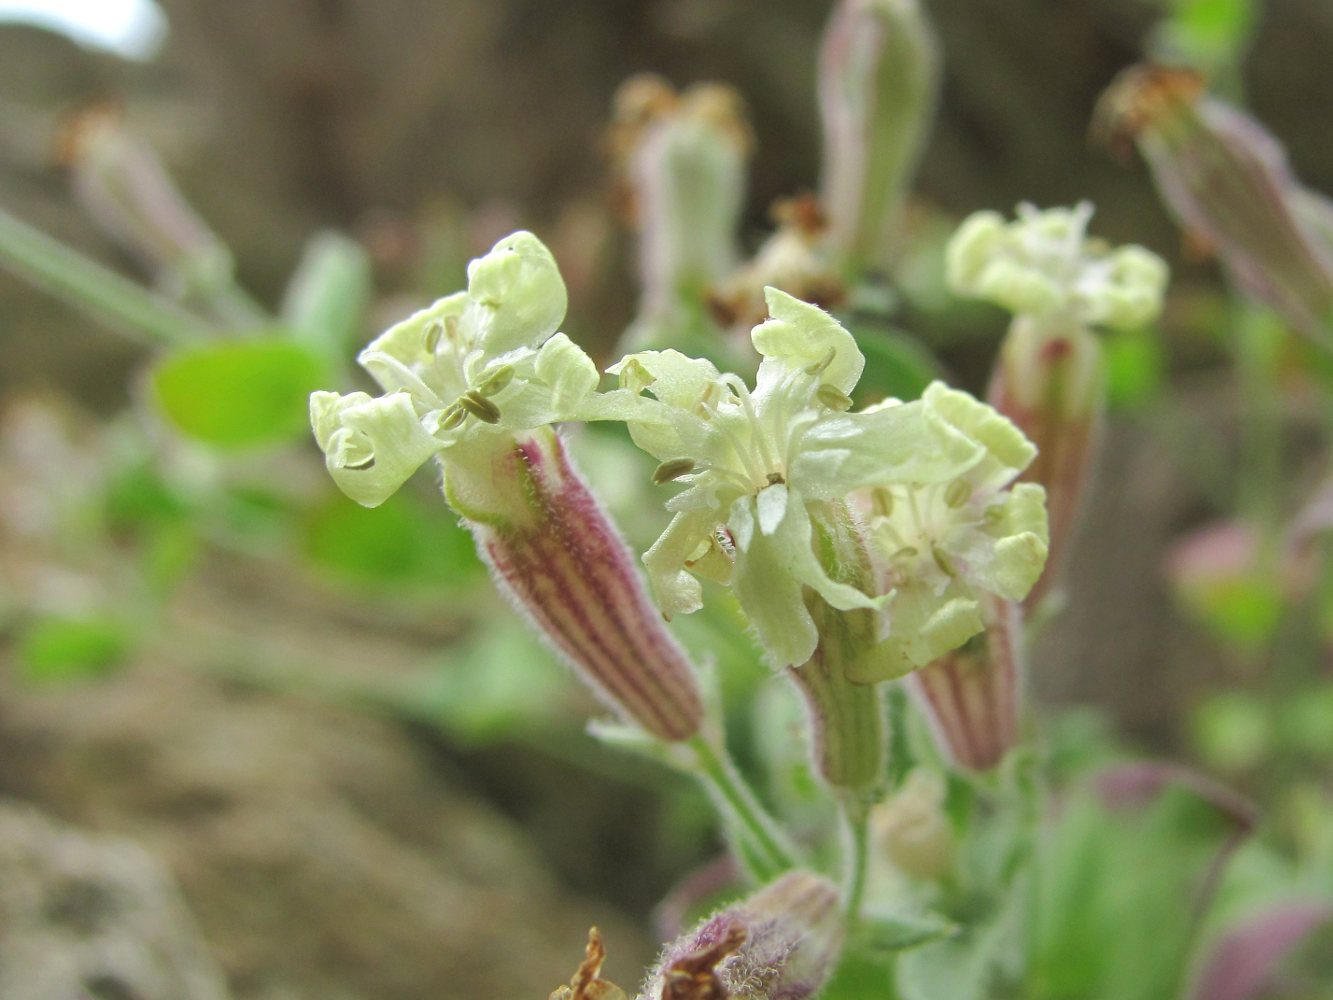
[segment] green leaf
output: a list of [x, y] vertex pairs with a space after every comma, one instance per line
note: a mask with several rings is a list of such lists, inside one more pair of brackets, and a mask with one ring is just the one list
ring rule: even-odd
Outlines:
[[129, 629], [124, 623], [105, 617], [74, 618], [54, 616], [36, 619], [23, 630], [17, 642], [17, 659], [25, 678], [37, 682], [53, 682], [74, 680], [102, 675], [120, 664], [132, 649], [133, 638]]
[[482, 570], [470, 533], [458, 525], [443, 504], [428, 506], [409, 492], [400, 492], [378, 508], [365, 508], [338, 494], [311, 511], [304, 526], [303, 552], [316, 568], [355, 583], [405, 588], [418, 587], [460, 588], [476, 585]]
[[914, 916], [887, 913], [881, 914], [867, 913], [861, 920], [856, 929], [856, 946], [872, 953], [884, 954], [902, 951], [947, 938], [958, 931], [957, 925], [941, 917], [929, 914]]
[[474, 745], [496, 742], [522, 730], [527, 736], [556, 728], [568, 721], [571, 689], [567, 673], [554, 661], [554, 657], [526, 628], [518, 627], [508, 618], [492, 620], [461, 647], [451, 650], [418, 693], [420, 712], [457, 738]]
[[850, 947], [844, 954], [832, 979], [820, 996], [822, 1000], [900, 1000], [900, 994], [895, 990], [891, 970], [887, 969], [882, 958]]
[[1165, 366], [1165, 354], [1159, 332], [1151, 329], [1140, 328], [1134, 330], [1109, 334], [1102, 339], [1108, 374], [1108, 398], [1112, 408], [1129, 411], [1140, 408], [1159, 394], [1163, 386]]
[[204, 443], [223, 448], [243, 448], [292, 440], [309, 434], [308, 396], [325, 381], [326, 363], [308, 347], [288, 340], [254, 338], [217, 343], [173, 353], [157, 365], [150, 378], [153, 394], [166, 419], [182, 433]]
[[1261, 764], [1270, 752], [1272, 739], [1268, 714], [1262, 702], [1243, 691], [1216, 693], [1194, 708], [1189, 721], [1190, 736], [1199, 754], [1210, 767], [1230, 773], [1248, 770]]

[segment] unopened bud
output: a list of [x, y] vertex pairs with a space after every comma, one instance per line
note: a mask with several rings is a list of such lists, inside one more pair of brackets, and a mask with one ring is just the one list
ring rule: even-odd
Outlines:
[[1233, 282], [1243, 293], [1278, 310], [1293, 326], [1327, 346], [1333, 345], [1333, 239], [1318, 219], [1329, 219], [1333, 209], [1326, 200], [1301, 186], [1290, 172], [1284, 148], [1255, 120], [1206, 94], [1200, 79], [1188, 70], [1138, 65], [1122, 73], [1104, 95], [1098, 107], [1096, 128], [1113, 147], [1135, 143], [1150, 167], [1161, 196], [1182, 227], [1216, 252]]
[[918, 697], [941, 749], [957, 766], [978, 772], [996, 767], [1018, 740], [1020, 661], [1019, 605], [990, 596], [982, 600], [982, 616], [987, 629], [964, 646], [939, 658], [909, 676], [909, 684]]
[[[445, 465], [446, 498], [465, 518], [500, 590], [620, 717], [665, 740], [682, 740], [697, 733], [702, 721], [702, 702], [695, 673], [681, 647], [666, 629], [637, 572], [630, 551], [568, 457], [556, 433], [542, 427], [494, 453], [492, 460], [475, 468], [454, 461]], [[515, 517], [496, 516], [507, 508], [514, 509]]]
[[898, 216], [935, 110], [939, 84], [939, 63], [936, 43], [917, 0], [843, 0], [835, 7], [819, 54], [818, 89], [824, 138], [821, 194], [829, 219], [829, 240], [848, 277], [854, 279], [862, 270], [882, 267], [892, 247]]
[[944, 786], [941, 778], [918, 769], [910, 775], [900, 791], [873, 810], [871, 818], [874, 837], [896, 869], [908, 875], [925, 880], [939, 879], [952, 868], [956, 845], [954, 833], [944, 809]]
[[627, 187], [639, 236], [640, 310], [631, 338], [640, 345], [669, 346], [702, 319], [706, 291], [734, 268], [737, 260], [737, 231], [745, 193], [745, 165], [753, 143], [741, 100], [734, 90], [719, 84], [700, 84], [676, 96], [661, 79], [636, 77], [627, 82], [619, 92], [611, 142]]
[[642, 1000], [801, 1000], [817, 995], [827, 979], [841, 950], [843, 928], [836, 887], [828, 880], [806, 871], [790, 872], [742, 902], [723, 909], [668, 946], [638, 997]]
[[98, 103], [71, 118], [62, 137], [59, 155], [69, 169], [76, 197], [100, 228], [139, 260], [170, 294], [181, 296], [194, 292], [207, 292], [226, 285], [232, 277], [232, 256], [223, 242], [193, 210], [175, 186], [154, 150], [125, 127], [119, 107]]

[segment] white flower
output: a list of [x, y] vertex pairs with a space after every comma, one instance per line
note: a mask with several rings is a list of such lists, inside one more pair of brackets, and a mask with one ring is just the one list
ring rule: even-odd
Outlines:
[[1028, 203], [1017, 206], [1017, 219], [1009, 224], [997, 212], [977, 212], [964, 221], [950, 241], [946, 254], [949, 283], [956, 292], [996, 302], [1018, 315], [1065, 317], [1080, 325], [1131, 328], [1152, 320], [1159, 313], [1167, 277], [1167, 266], [1153, 253], [1134, 244], [1112, 249], [1103, 242], [1086, 237], [1086, 229], [1094, 208], [1086, 201], [1071, 209], [1060, 208], [1040, 211]]
[[921, 403], [898, 404], [863, 413], [850, 412], [850, 394], [865, 364], [852, 336], [824, 311], [770, 287], [765, 293], [772, 318], [754, 329], [751, 340], [763, 358], [752, 392], [736, 374], [721, 374], [709, 363], [669, 351], [633, 354], [612, 368], [628, 391], [650, 391], [655, 398], [626, 400], [620, 412], [637, 444], [662, 461], [655, 480], [683, 482], [687, 488], [666, 503], [675, 518], [643, 558], [662, 610], [668, 615], [696, 610], [702, 602], [697, 575], [725, 575], [730, 562], [729, 582], [776, 667], [806, 662], [819, 638], [802, 593], [809, 586], [833, 608], [880, 607], [885, 599], [832, 579], [818, 552], [810, 505], [841, 500], [858, 487], [884, 482], [940, 483], [953, 479], [983, 460], [985, 449]]
[[969, 395], [936, 382], [927, 388], [920, 403], [984, 450], [984, 457], [956, 477], [944, 482], [881, 484], [862, 495], [878, 557], [888, 568], [887, 586], [894, 594], [888, 609], [888, 635], [873, 654], [858, 661], [850, 673], [853, 680], [872, 682], [898, 676], [928, 664], [985, 629], [981, 604], [986, 593], [1008, 601], [1022, 601], [1039, 577], [1045, 565], [1049, 540], [1044, 487], [1033, 483], [1010, 484], [1031, 462], [1037, 450], [1007, 418]]
[[593, 399], [599, 376], [590, 358], [563, 334], [555, 332], [564, 315], [568, 298], [556, 264], [548, 249], [531, 233], [518, 232], [500, 241], [486, 256], [470, 262], [467, 291], [445, 297], [387, 330], [364, 349], [357, 359], [387, 394], [376, 400], [364, 394], [315, 393], [311, 400], [312, 423], [332, 477], [349, 496], [368, 507], [384, 502], [433, 453], [463, 474], [471, 463], [479, 475], [513, 433], [584, 415], [581, 409]]

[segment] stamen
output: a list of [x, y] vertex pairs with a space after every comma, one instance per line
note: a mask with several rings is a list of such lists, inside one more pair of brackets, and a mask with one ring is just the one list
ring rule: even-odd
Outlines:
[[815, 397], [824, 405], [830, 409], [839, 412], [844, 412], [850, 409], [852, 405], [852, 399], [836, 387], [828, 383], [820, 384]]
[[805, 373], [814, 376], [820, 375], [829, 368], [836, 356], [836, 348], [831, 347], [820, 361], [814, 363], [804, 368]]
[[439, 425], [440, 430], [450, 430], [462, 424], [469, 413], [459, 402], [455, 402], [445, 410]]
[[423, 328], [423, 347], [426, 353], [432, 355], [436, 353], [439, 343], [445, 331], [445, 326], [443, 322], [437, 319], [430, 322]]
[[498, 367], [477, 386], [476, 392], [487, 397], [496, 395], [505, 389], [513, 380], [515, 373], [513, 366], [505, 364]]
[[875, 516], [887, 518], [891, 516], [894, 508], [894, 500], [893, 493], [886, 487], [875, 487], [871, 493], [872, 512]]
[[661, 463], [652, 475], [652, 481], [654, 485], [664, 485], [692, 472], [696, 467], [694, 460], [687, 458], [681, 458]]
[[945, 504], [952, 509], [958, 509], [968, 502], [974, 492], [971, 484], [965, 480], [959, 479], [949, 484], [944, 493]]
[[951, 557], [947, 553], [937, 546], [932, 545], [932, 556], [934, 561], [941, 571], [950, 577], [954, 577], [958, 574], [955, 565]]
[[497, 406], [490, 400], [481, 395], [475, 390], [471, 390], [457, 399], [457, 403], [478, 419], [489, 424], [497, 424], [500, 418], [500, 412]]

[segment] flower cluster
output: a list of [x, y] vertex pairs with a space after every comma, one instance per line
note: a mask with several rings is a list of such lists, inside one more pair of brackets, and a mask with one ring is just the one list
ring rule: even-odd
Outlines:
[[[635, 353], [612, 368], [626, 390], [652, 393], [620, 408], [636, 443], [662, 461], [655, 480], [687, 486], [666, 503], [676, 516], [644, 558], [659, 602], [667, 615], [696, 610], [701, 604], [700, 575], [729, 583], [775, 667], [801, 664], [811, 657], [819, 637], [803, 592], [808, 587], [836, 610], [888, 608], [891, 645], [865, 663], [857, 680], [874, 681], [907, 672], [891, 660], [900, 653], [919, 667], [942, 642], [961, 643], [982, 626], [966, 609], [974, 587], [1020, 597], [1040, 571], [1045, 545], [1040, 486], [1008, 494], [1003, 489], [1031, 459], [1031, 447], [1008, 421], [971, 397], [936, 384], [919, 402], [890, 402], [854, 413], [850, 396], [865, 364], [853, 337], [825, 312], [771, 288], [766, 291], [771, 317], [751, 334], [761, 361], [753, 391], [738, 377], [672, 351]], [[866, 490], [881, 508], [902, 500], [897, 516], [884, 509], [871, 519], [889, 588], [870, 578], [857, 585], [844, 581], [820, 554], [817, 508]]]

